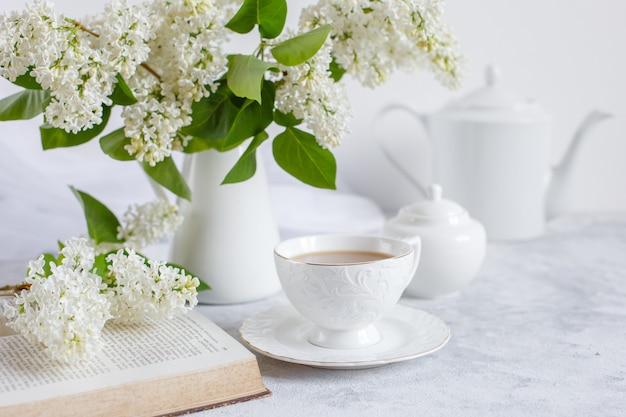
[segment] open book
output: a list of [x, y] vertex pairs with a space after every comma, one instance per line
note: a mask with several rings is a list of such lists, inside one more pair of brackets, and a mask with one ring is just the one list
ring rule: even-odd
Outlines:
[[[168, 319], [129, 325], [107, 324], [103, 333], [105, 347], [96, 359], [77, 365], [67, 365], [51, 360], [21, 335], [9, 335], [0, 337], [0, 416], [125, 416], [140, 417], [177, 415], [269, 395], [261, 377], [255, 356], [229, 335], [200, 313], [192, 311], [187, 314]], [[0, 322], [0, 335], [4, 332]]]

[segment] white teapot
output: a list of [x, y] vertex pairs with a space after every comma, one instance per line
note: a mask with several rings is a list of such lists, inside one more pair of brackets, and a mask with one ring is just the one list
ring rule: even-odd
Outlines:
[[428, 188], [429, 194], [427, 199], [401, 208], [397, 216], [387, 221], [383, 227], [383, 235], [403, 239], [418, 235], [421, 239], [421, 258], [414, 276], [405, 291], [406, 295], [424, 298], [433, 298], [453, 294], [465, 287], [476, 275], [483, 262], [486, 249], [486, 237], [484, 228], [479, 222], [471, 218], [469, 212], [455, 202], [442, 198], [442, 187], [434, 183]]
[[551, 118], [537, 103], [520, 98], [501, 85], [498, 67], [488, 67], [486, 74], [487, 85], [466, 97], [450, 104], [440, 111], [430, 115], [419, 114], [404, 105], [392, 105], [382, 110], [377, 119], [376, 133], [384, 154], [395, 167], [414, 185], [426, 195], [425, 187], [408, 173], [394, 158], [384, 140], [383, 116], [391, 111], [400, 110], [407, 111], [424, 125], [433, 151], [433, 181], [442, 185], [448, 196], [463, 205], [485, 226], [489, 240], [513, 240], [533, 238], [543, 234], [546, 219], [564, 210], [564, 183], [570, 173], [573, 160], [581, 142], [592, 126], [610, 115], [595, 110], [585, 119], [576, 133], [562, 162], [550, 171]]

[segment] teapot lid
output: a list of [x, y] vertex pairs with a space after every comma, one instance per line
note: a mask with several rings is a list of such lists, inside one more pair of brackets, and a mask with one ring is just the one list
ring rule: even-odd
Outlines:
[[460, 110], [502, 110], [517, 111], [536, 108], [536, 104], [520, 96], [501, 84], [501, 69], [497, 66], [491, 65], [487, 67], [485, 75], [487, 85], [459, 100], [452, 103], [448, 107], [449, 109]]
[[402, 208], [400, 214], [413, 220], [423, 219], [426, 220], [447, 219], [465, 214], [466, 210], [458, 204], [456, 202], [442, 198], [442, 187], [437, 184], [433, 184], [428, 187], [428, 198], [426, 199]]

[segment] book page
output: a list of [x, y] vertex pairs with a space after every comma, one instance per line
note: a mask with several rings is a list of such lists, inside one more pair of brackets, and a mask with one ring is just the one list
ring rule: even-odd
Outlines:
[[255, 357], [246, 348], [200, 313], [192, 311], [187, 314], [161, 320], [149, 320], [144, 323], [127, 325], [107, 323], [103, 333], [105, 347], [98, 357], [77, 365], [67, 365], [48, 358], [39, 347], [32, 344], [21, 335], [0, 336], [0, 407], [100, 389], [123, 384], [175, 374], [180, 374], [223, 366], [233, 362], [238, 362]]

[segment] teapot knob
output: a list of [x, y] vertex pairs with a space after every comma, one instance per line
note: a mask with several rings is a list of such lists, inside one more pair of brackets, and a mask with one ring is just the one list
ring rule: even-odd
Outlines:
[[429, 199], [433, 201], [440, 201], [442, 196], [442, 187], [438, 184], [431, 184], [428, 188]]
[[489, 65], [486, 69], [486, 81], [488, 86], [491, 87], [495, 85], [498, 81], [501, 75], [501, 70], [499, 66], [495, 65]]

